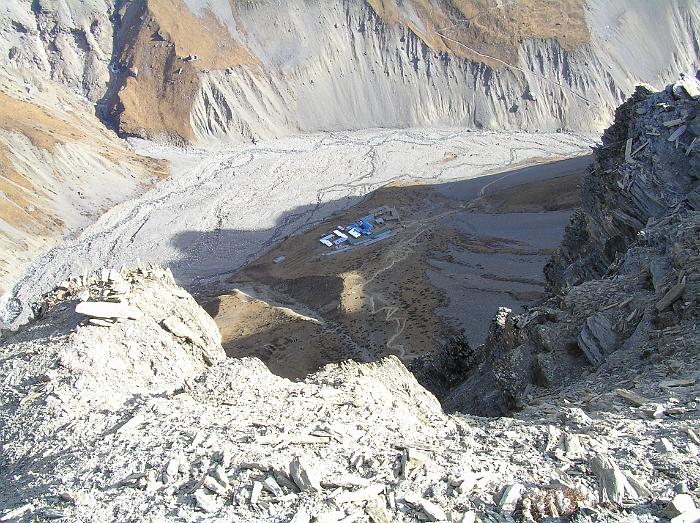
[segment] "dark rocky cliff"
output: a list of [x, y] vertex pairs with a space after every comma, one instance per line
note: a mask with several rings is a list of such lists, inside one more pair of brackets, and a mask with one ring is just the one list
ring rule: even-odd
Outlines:
[[595, 150], [592, 171], [582, 180], [582, 208], [573, 215], [561, 246], [544, 271], [552, 298], [539, 307], [517, 316], [504, 309], [494, 322], [486, 343], [473, 351], [472, 363], [463, 383], [453, 389], [445, 403], [448, 408], [484, 414], [497, 414], [519, 408], [537, 396], [539, 390], [557, 388], [590, 374], [610, 372], [614, 367], [623, 372], [641, 372], [644, 358], [682, 353], [684, 345], [675, 340], [687, 340], [688, 358], [697, 355], [700, 339], [697, 333], [700, 268], [700, 150], [697, 139], [700, 134], [700, 100], [691, 96], [699, 86], [694, 79], [686, 78], [688, 89], [680, 82], [657, 94], [642, 86], [617, 110], [614, 124], [603, 135], [602, 145]]

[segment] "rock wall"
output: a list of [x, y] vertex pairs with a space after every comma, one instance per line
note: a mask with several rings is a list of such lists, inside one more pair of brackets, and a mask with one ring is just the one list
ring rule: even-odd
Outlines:
[[[593, 169], [582, 185], [582, 213], [572, 221], [560, 250], [545, 270], [551, 290], [562, 290], [592, 278], [602, 276], [616, 260], [637, 240], [638, 234], [650, 221], [662, 218], [672, 209], [683, 203], [696, 186], [699, 175], [698, 160], [693, 148], [688, 149], [692, 140], [700, 134], [700, 120], [697, 101], [685, 96], [679, 83], [676, 87], [679, 95], [674, 96], [672, 87], [663, 94], [654, 95], [647, 87], [639, 87], [631, 98], [616, 111], [616, 122], [603, 134], [603, 146], [598, 148]], [[676, 131], [684, 133], [674, 139], [668, 140]]]
[[[134, 0], [123, 7], [114, 67], [119, 70], [111, 99], [112, 116], [123, 133], [180, 141], [233, 141], [259, 139], [301, 132], [378, 127], [461, 126], [494, 129], [552, 130], [562, 128], [597, 133], [609, 124], [613, 110], [642, 78], [662, 86], [683, 70], [694, 71], [700, 63], [697, 46], [700, 10], [696, 4], [682, 1], [665, 2], [589, 1], [585, 7], [577, 2], [518, 2], [502, 8], [480, 9], [468, 2], [416, 1], [403, 3], [327, 0], [313, 10], [300, 0], [279, 4], [188, 1], [180, 10], [183, 20], [172, 21], [171, 10], [156, 0]], [[477, 21], [464, 22], [467, 12]], [[212, 33], [215, 39], [194, 36]]]
[[98, 101], [105, 93], [110, 79], [109, 65], [112, 58], [113, 41], [112, 6], [113, 2], [108, 0], [62, 1], [44, 0], [22, 1], [8, 0], [0, 9], [0, 62], [7, 71], [31, 70], [66, 86], [69, 90], [94, 102]]
[[699, 63], [700, 8], [695, 2], [645, 0], [523, 1], [488, 7], [472, 0], [413, 0], [409, 2], [349, 0], [326, 0], [312, 9], [301, 0], [277, 4], [261, 2], [129, 0], [114, 5], [103, 0], [55, 2], [11, 0], [0, 13], [5, 23], [0, 31], [0, 60], [8, 69], [38, 71], [99, 105], [100, 114], [124, 134], [181, 142], [240, 141], [313, 131], [378, 127], [461, 126], [500, 129], [552, 130], [560, 128], [597, 133], [609, 124], [612, 111], [642, 79], [662, 86], [681, 71], [695, 72]]
[[642, 86], [617, 110], [615, 123], [604, 133], [602, 145], [595, 150], [593, 170], [582, 181], [583, 209], [573, 216], [560, 249], [544, 270], [550, 287], [557, 295], [525, 314], [516, 316], [506, 310], [494, 321], [486, 343], [467, 354], [471, 369], [464, 373], [465, 381], [453, 389], [445, 403], [449, 408], [481, 413], [505, 412], [522, 406], [540, 389], [562, 387], [583, 375], [607, 373], [623, 360], [666, 357], [684, 346], [674, 344], [682, 339], [690, 353], [700, 342], [695, 330], [700, 312], [700, 245], [697, 240], [700, 223], [700, 180], [698, 112], [700, 108], [700, 82], [687, 78], [657, 94]]

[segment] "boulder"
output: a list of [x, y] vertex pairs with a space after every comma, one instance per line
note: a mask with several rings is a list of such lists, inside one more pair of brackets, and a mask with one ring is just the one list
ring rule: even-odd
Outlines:
[[77, 305], [75, 311], [80, 314], [94, 318], [119, 319], [139, 319], [141, 316], [141, 312], [125, 303], [109, 302], [94, 301], [96, 302], [82, 302]]
[[591, 364], [597, 367], [601, 365], [605, 360], [607, 355], [614, 351], [618, 342], [617, 337], [610, 322], [604, 314], [599, 312], [587, 318], [581, 331], [578, 337], [578, 343], [579, 347], [584, 353]]

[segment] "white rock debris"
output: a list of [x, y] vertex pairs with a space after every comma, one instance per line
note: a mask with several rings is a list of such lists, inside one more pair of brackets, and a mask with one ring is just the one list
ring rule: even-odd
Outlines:
[[140, 312], [126, 303], [100, 302], [82, 302], [77, 305], [75, 309], [77, 313], [96, 318], [119, 319], [138, 319]]
[[[143, 312], [139, 318], [102, 327], [79, 321], [82, 317], [63, 305], [82, 293], [97, 297], [104, 285], [99, 277], [87, 276], [47, 295], [44, 316], [29, 329], [11, 334], [0, 346], [0, 371], [6, 379], [0, 412], [2, 458], [7, 465], [0, 473], [0, 516], [10, 520], [23, 513], [81, 522], [148, 517], [191, 522], [205, 516], [213, 521], [380, 522], [407, 521], [495, 521], [562, 516], [591, 508], [604, 515], [615, 511], [613, 502], [648, 510], [647, 502], [657, 503], [665, 516], [676, 521], [692, 521], [697, 501], [696, 492], [673, 493], [680, 481], [692, 486], [697, 476], [697, 424], [684, 413], [657, 419], [620, 415], [643, 401], [610, 385], [605, 403], [592, 410], [587, 404], [554, 395], [510, 418], [487, 418], [445, 414], [436, 399], [424, 389], [395, 357], [370, 364], [347, 363], [330, 365], [299, 383], [275, 376], [257, 359], [225, 359], [215, 325], [191, 297], [178, 292], [168, 271], [153, 267], [121, 271], [123, 280], [130, 283], [130, 305]], [[162, 328], [166, 317], [178, 317], [202, 346]], [[31, 474], [18, 474], [24, 458], [53, 456], [48, 462], [34, 461]], [[289, 444], [295, 434], [327, 439], [323, 444]], [[698, 382], [667, 388], [692, 394]], [[672, 448], [660, 455], [653, 443], [667, 440]], [[651, 463], [673, 472], [668, 476], [645, 465]], [[69, 434], [62, 429], [67, 423], [75, 428]], [[643, 389], [644, 399], [656, 397]]]
[[[137, 142], [138, 149], [145, 155], [172, 160], [172, 174], [141, 197], [124, 203], [104, 215], [81, 234], [35, 260], [0, 311], [0, 319], [13, 328], [27, 321], [32, 314], [30, 305], [61, 282], [81, 277], [84, 270], [92, 271], [134, 263], [138, 258], [170, 266], [183, 285], [220, 279], [222, 274], [234, 271], [285, 236], [305, 230], [358, 201], [369, 192], [390, 183], [419, 179], [440, 182], [484, 176], [511, 166], [587, 154], [594, 142], [589, 136], [564, 133], [491, 132], [462, 129], [388, 129], [295, 136], [210, 151], [177, 149], [152, 143]], [[445, 154], [458, 154], [454, 162], [444, 163]], [[119, 283], [103, 281], [104, 287], [119, 288]], [[250, 194], [261, 194], [263, 198], [250, 198]], [[104, 301], [100, 295], [93, 301]]]

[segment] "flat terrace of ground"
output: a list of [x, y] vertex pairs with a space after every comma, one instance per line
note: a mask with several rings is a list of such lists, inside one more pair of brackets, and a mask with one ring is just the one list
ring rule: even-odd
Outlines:
[[[393, 184], [377, 190], [360, 204], [338, 214], [302, 234], [293, 235], [234, 275], [228, 282], [235, 291], [211, 299], [205, 306], [219, 324], [228, 356], [258, 356], [277, 374], [297, 379], [327, 363], [351, 358], [370, 361], [392, 353], [407, 362], [433, 350], [454, 334], [465, 333], [471, 345], [482, 342], [489, 323], [501, 305], [520, 311], [543, 297], [542, 268], [560, 240], [572, 209], [578, 202], [577, 181], [590, 160], [583, 158], [522, 170], [519, 177], [506, 174], [439, 185]], [[402, 221], [392, 226], [391, 235], [382, 241], [358, 245], [350, 248], [321, 245], [318, 240], [330, 231], [387, 207], [394, 208]], [[484, 195], [479, 197], [482, 188], [488, 185]]]

